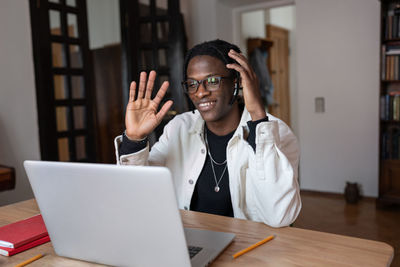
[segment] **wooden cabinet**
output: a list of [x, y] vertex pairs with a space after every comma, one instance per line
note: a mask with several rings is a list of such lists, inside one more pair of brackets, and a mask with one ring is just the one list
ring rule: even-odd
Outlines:
[[0, 191], [9, 190], [11, 190], [15, 188], [15, 172], [14, 168], [0, 165]]
[[381, 164], [380, 185], [380, 189], [379, 187], [380, 192], [379, 201], [381, 204], [385, 204], [400, 203], [400, 165], [398, 160], [384, 160]]
[[391, 0], [381, 0], [381, 19], [381, 70], [380, 74], [381, 78], [380, 89], [380, 148], [379, 193], [378, 204], [400, 204], [400, 2]]

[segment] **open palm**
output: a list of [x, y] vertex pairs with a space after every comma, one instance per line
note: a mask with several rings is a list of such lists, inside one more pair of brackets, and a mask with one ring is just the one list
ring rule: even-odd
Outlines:
[[132, 82], [130, 88], [129, 102], [126, 109], [125, 124], [127, 137], [132, 140], [139, 140], [144, 138], [150, 134], [160, 123], [173, 103], [171, 100], [167, 101], [157, 113], [158, 107], [168, 88], [169, 84], [168, 82], [164, 82], [157, 93], [153, 100], [151, 97], [152, 92], [156, 75], [156, 71], [151, 71], [146, 86], [146, 75], [145, 71], [140, 74], [140, 79], [137, 98], [135, 101], [136, 91], [136, 82]]

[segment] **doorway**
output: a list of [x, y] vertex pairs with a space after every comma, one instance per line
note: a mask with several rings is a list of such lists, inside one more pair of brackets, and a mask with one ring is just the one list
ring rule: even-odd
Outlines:
[[295, 34], [296, 30], [295, 19], [295, 6], [291, 3], [279, 7], [279, 3], [266, 3], [265, 6], [245, 6], [233, 11], [234, 16], [240, 25], [235, 27], [234, 31], [238, 31], [236, 42], [243, 48], [245, 54], [249, 57], [248, 44], [248, 39], [265, 39], [273, 44], [264, 49], [270, 82], [271, 95], [266, 104], [269, 113], [285, 121], [293, 130], [296, 134], [297, 126], [296, 102], [297, 97], [296, 90], [296, 75]]

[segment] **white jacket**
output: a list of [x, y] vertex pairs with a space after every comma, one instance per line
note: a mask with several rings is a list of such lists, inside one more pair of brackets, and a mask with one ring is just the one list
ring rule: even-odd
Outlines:
[[[262, 222], [273, 227], [287, 226], [293, 222], [299, 214], [301, 207], [298, 180], [298, 157], [299, 151], [296, 137], [285, 123], [269, 114], [269, 121], [259, 123], [256, 128], [256, 153], [246, 140], [248, 133], [247, 121], [251, 120], [250, 114], [245, 108], [238, 127], [233, 136], [229, 141], [226, 149], [229, 178], [229, 183], [234, 217]], [[193, 113], [189, 112], [178, 115], [165, 126], [164, 131], [158, 142], [157, 141], [149, 152], [149, 146], [138, 152], [127, 155], [119, 156], [118, 149], [119, 145], [122, 141], [122, 135], [115, 138], [115, 146], [117, 163], [124, 165], [155, 165], [168, 167], [172, 174], [179, 208], [188, 210], [196, 182], [205, 163], [207, 153], [203, 137], [204, 129], [204, 121], [197, 110]]]

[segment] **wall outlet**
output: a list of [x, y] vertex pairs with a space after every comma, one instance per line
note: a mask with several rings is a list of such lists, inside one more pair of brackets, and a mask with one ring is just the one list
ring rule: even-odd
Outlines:
[[315, 112], [318, 113], [324, 113], [325, 111], [325, 101], [324, 97], [316, 97], [315, 100]]

